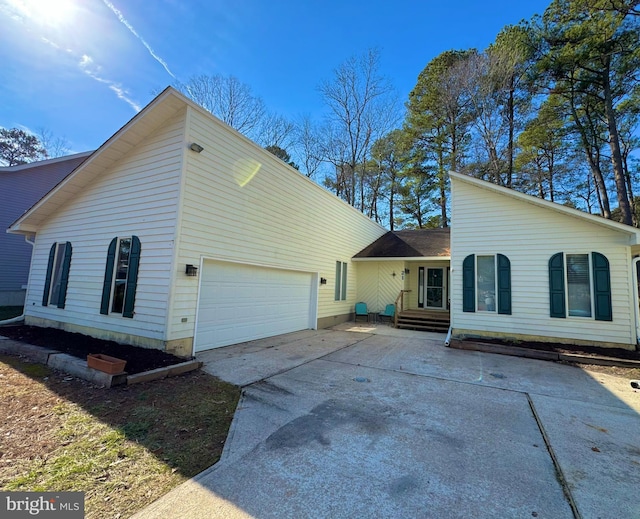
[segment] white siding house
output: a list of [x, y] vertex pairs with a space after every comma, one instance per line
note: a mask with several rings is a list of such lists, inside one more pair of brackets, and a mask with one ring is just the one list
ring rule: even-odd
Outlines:
[[[36, 235], [25, 311], [27, 324], [56, 327], [143, 346], [154, 347], [189, 357], [196, 351], [289, 331], [328, 326], [349, 319], [356, 301], [356, 270], [350, 261], [353, 255], [385, 233], [384, 229], [169, 87], [87, 159], [80, 167], [10, 227], [11, 232]], [[195, 275], [186, 275], [187, 264], [196, 268]]]
[[[640, 230], [456, 173], [451, 173], [452, 205], [451, 230], [451, 269], [452, 287], [451, 324], [454, 337], [487, 337], [554, 342], [634, 349], [637, 342], [636, 322], [637, 296], [633, 293], [636, 280], [632, 257], [640, 252]], [[485, 270], [500, 255], [509, 259], [501, 275], [497, 266]], [[498, 277], [503, 274], [504, 279], [502, 312], [499, 307], [500, 285]], [[596, 263], [602, 256], [609, 262], [602, 260], [604, 267], [598, 271]]]

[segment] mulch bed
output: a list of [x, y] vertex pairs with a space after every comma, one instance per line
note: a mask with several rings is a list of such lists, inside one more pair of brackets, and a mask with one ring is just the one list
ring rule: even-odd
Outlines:
[[156, 349], [150, 349], [120, 344], [113, 341], [107, 341], [80, 334], [57, 329], [21, 325], [15, 326], [8, 325], [0, 327], [0, 335], [19, 341], [38, 346], [42, 346], [75, 356], [86, 360], [87, 354], [103, 354], [115, 357], [127, 361], [126, 372], [130, 374], [138, 373], [179, 363], [186, 360]]
[[501, 339], [466, 338], [463, 341], [511, 346], [536, 350], [548, 351], [566, 354], [579, 354], [590, 357], [597, 357], [601, 356], [640, 361], [640, 351], [632, 351], [619, 348], [604, 348], [554, 343], [500, 340]]

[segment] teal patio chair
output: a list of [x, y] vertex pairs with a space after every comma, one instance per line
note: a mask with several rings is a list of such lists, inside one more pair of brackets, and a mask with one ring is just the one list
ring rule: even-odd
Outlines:
[[368, 313], [367, 304], [363, 302], [359, 302], [355, 304], [355, 315], [354, 322], [357, 322], [358, 317], [364, 317], [368, 321], [369, 318]]
[[381, 321], [384, 321], [384, 318], [388, 318], [390, 323], [394, 318], [395, 314], [395, 304], [387, 304], [384, 311], [379, 314]]

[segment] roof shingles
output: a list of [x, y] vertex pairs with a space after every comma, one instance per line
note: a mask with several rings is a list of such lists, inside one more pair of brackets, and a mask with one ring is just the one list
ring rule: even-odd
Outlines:
[[450, 228], [445, 228], [432, 229], [390, 231], [354, 256], [354, 258], [394, 258], [441, 257], [446, 258], [450, 257]]

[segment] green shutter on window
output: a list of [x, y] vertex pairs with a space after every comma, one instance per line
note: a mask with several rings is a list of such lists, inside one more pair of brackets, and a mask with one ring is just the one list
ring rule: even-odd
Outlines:
[[595, 320], [612, 321], [612, 309], [611, 292], [610, 275], [609, 260], [603, 255], [596, 252], [592, 252], [592, 262], [593, 278], [594, 296], [595, 316]]
[[60, 287], [57, 304], [58, 308], [65, 308], [66, 295], [69, 277], [70, 266], [72, 253], [72, 246], [70, 242], [66, 242], [65, 247], [64, 257], [61, 276]]
[[110, 301], [114, 267], [117, 244], [117, 238], [113, 238], [109, 245], [105, 269], [105, 273], [102, 292], [100, 314], [109, 315], [109, 305]]
[[565, 286], [564, 279], [564, 254], [560, 252], [552, 256], [549, 261], [549, 283], [550, 305], [550, 317], [555, 318], [566, 318]]
[[334, 298], [335, 302], [340, 300], [341, 286], [341, 278], [342, 266], [342, 262], [338, 261], [336, 262], [335, 287], [334, 294]]
[[127, 277], [127, 282], [124, 305], [123, 312], [123, 317], [133, 318], [134, 314], [134, 308], [138, 274], [141, 250], [141, 244], [139, 238], [136, 236], [132, 236], [131, 245], [131, 249], [129, 259], [129, 267]]
[[472, 254], [466, 257], [463, 262], [463, 312], [475, 312], [475, 255]]
[[55, 259], [56, 249], [57, 244], [55, 242], [51, 247], [49, 255], [44, 287], [43, 294], [42, 302], [42, 306], [48, 306], [48, 302], [50, 293], [50, 289], [51, 281]]
[[510, 260], [505, 256], [501, 254], [497, 254], [497, 267], [498, 277], [497, 281], [498, 289], [498, 313], [500, 314], [511, 315], [511, 283]]

